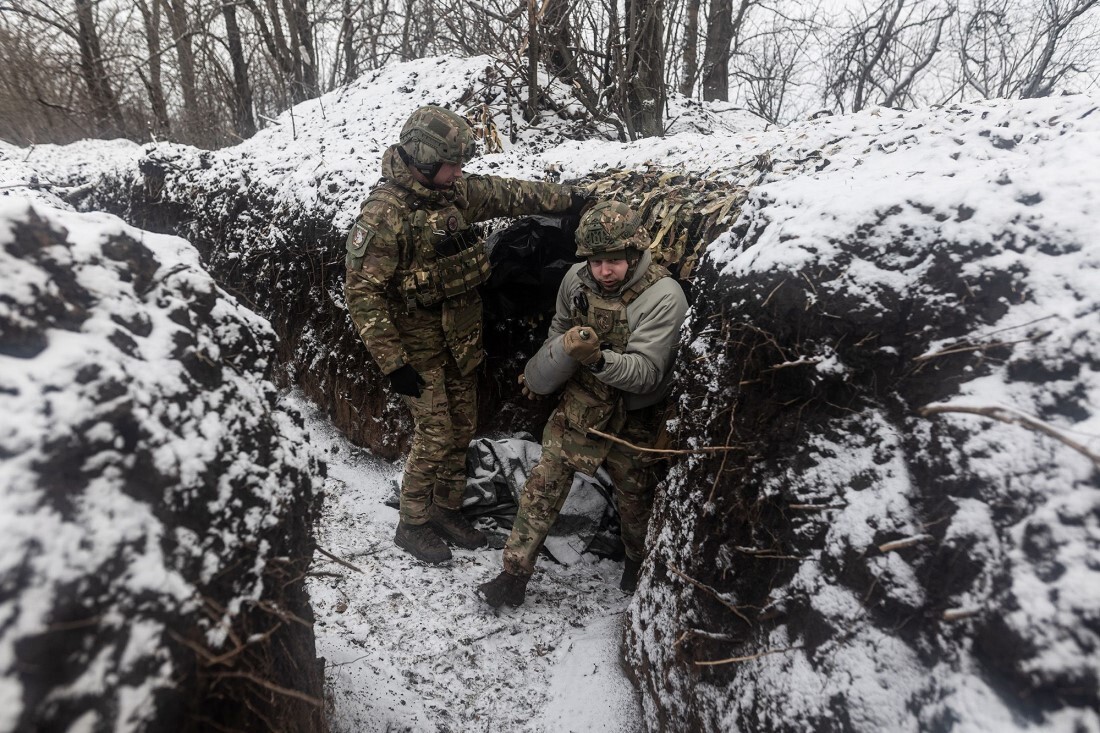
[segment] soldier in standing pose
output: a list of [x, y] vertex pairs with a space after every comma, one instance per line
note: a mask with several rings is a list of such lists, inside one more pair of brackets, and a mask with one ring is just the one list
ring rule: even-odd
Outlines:
[[626, 558], [620, 588], [632, 593], [636, 586], [657, 477], [653, 456], [587, 432], [593, 428], [639, 447], [653, 447], [660, 430], [681, 328], [688, 308], [682, 289], [666, 269], [652, 262], [647, 236], [636, 213], [622, 202], [606, 201], [595, 204], [582, 217], [576, 233], [577, 255], [588, 259], [570, 269], [561, 284], [547, 341], [525, 368], [525, 390], [543, 394], [556, 388], [554, 373], [563, 378], [571, 370], [558, 405], [548, 421], [542, 437], [542, 455], [522, 491], [516, 520], [503, 552], [503, 572], [478, 588], [492, 607], [521, 605], [540, 549], [570, 490], [575, 470], [592, 476], [605, 463], [615, 488]]
[[477, 287], [487, 279], [490, 269], [484, 243], [474, 236], [469, 225], [492, 218], [532, 214], [577, 212], [585, 198], [569, 186], [478, 175], [464, 176], [462, 168], [476, 152], [472, 132], [463, 117], [436, 105], [415, 109], [403, 127], [398, 143], [383, 153], [381, 182], [370, 192], [347, 239], [345, 296], [351, 317], [372, 357], [411, 410], [415, 426], [400, 493], [400, 517], [394, 543], [422, 561], [439, 564], [452, 556], [443, 539], [470, 550], [486, 544], [486, 537], [459, 512], [465, 488], [465, 454], [476, 427], [476, 368], [482, 361], [482, 304]]

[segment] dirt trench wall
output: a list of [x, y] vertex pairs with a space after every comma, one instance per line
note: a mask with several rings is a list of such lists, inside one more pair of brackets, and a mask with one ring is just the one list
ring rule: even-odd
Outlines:
[[[1094, 651], [1100, 632], [1100, 616], [1080, 584], [1098, 579], [1091, 561], [1100, 473], [1087, 457], [1058, 441], [997, 420], [920, 415], [920, 408], [982, 386], [990, 401], [1010, 399], [1042, 420], [1068, 424], [1089, 417], [1100, 361], [1087, 241], [1074, 239], [1009, 189], [982, 214], [997, 221], [974, 239], [964, 224], [975, 212], [912, 200], [868, 212], [833, 235], [797, 237], [800, 210], [773, 187], [755, 188], [733, 233], [716, 241], [701, 269], [687, 343], [678, 370], [677, 447], [730, 447], [679, 460], [659, 497], [649, 536], [654, 543], [630, 617], [626, 656], [642, 690], [648, 729], [793, 731], [974, 730], [996, 720], [1009, 729], [1070, 729], [1092, 726], [1100, 699]], [[1072, 316], [1056, 317], [1063, 296], [1078, 304]], [[1058, 118], [1033, 121], [1040, 130]]]
[[138, 233], [112, 217], [64, 213], [46, 206], [5, 207], [0, 259], [8, 283], [0, 297], [0, 353], [6, 362], [0, 382], [0, 407], [8, 421], [0, 438], [5, 506], [0, 582], [7, 612], [0, 629], [0, 669], [6, 704], [0, 716], [4, 730], [204, 730], [324, 731], [321, 679], [303, 576], [312, 558], [315, 500], [326, 468], [310, 456], [302, 418], [282, 408], [272, 382], [274, 336], [267, 324], [234, 302], [203, 270], [193, 249], [180, 239]]
[[[249, 179], [247, 173], [228, 174], [234, 163], [189, 148], [168, 148], [143, 158], [137, 171], [119, 179], [106, 179], [71, 202], [82, 209], [102, 209], [118, 214], [137, 227], [180, 234], [196, 246], [213, 277], [244, 304], [270, 320], [276, 336], [277, 369], [274, 374], [280, 384], [298, 386], [310, 400], [327, 410], [336, 425], [355, 443], [368, 447], [382, 457], [395, 458], [403, 452], [411, 424], [405, 407], [385, 389], [386, 384], [354, 330], [343, 301], [344, 235], [335, 231], [324, 204], [311, 211], [279, 204], [267, 182]], [[228, 171], [225, 177], [210, 174], [211, 164]]]

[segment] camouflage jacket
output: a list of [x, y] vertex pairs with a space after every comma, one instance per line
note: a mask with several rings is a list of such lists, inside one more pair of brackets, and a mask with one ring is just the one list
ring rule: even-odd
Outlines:
[[489, 274], [484, 242], [471, 240], [469, 225], [496, 217], [565, 212], [570, 207], [574, 191], [569, 186], [480, 175], [467, 176], [445, 191], [430, 189], [416, 182], [392, 146], [384, 155], [382, 165], [383, 182], [372, 190], [349, 234], [347, 246], [345, 295], [350, 314], [359, 334], [381, 370], [387, 374], [407, 363], [422, 369], [443, 364], [449, 351], [464, 375], [481, 363], [481, 300], [476, 288]]

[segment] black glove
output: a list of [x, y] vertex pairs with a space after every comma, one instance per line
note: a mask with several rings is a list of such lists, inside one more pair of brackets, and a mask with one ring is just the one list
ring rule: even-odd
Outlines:
[[578, 227], [580, 219], [583, 214], [588, 208], [595, 203], [597, 199], [584, 194], [580, 190], [576, 190], [572, 194], [569, 208], [561, 214], [561, 228], [567, 232], [575, 232]]
[[579, 218], [590, 206], [595, 204], [597, 200], [595, 196], [590, 196], [578, 189], [572, 193], [570, 205], [564, 215]]
[[416, 398], [420, 397], [426, 382], [415, 368], [408, 364], [405, 364], [387, 375], [392, 389], [399, 394]]

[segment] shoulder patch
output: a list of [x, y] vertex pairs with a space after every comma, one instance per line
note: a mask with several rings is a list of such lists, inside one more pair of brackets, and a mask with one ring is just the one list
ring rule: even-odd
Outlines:
[[349, 234], [346, 244], [347, 252], [354, 257], [362, 257], [366, 249], [370, 242], [376, 234], [375, 230], [358, 221], [353, 226]]

